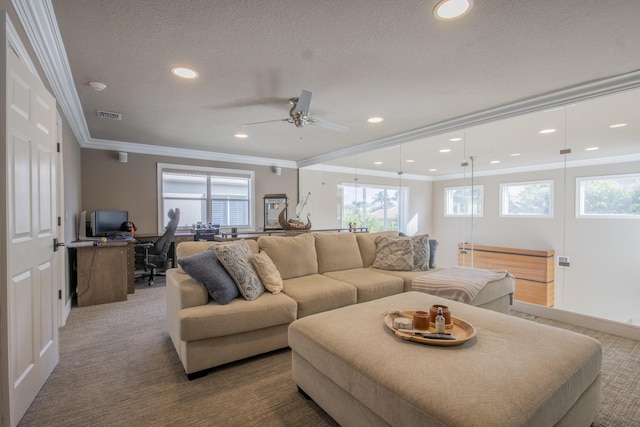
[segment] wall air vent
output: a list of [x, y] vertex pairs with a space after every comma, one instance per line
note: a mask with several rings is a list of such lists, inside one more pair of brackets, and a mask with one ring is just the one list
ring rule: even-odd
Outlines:
[[98, 117], [103, 119], [118, 120], [122, 120], [122, 114], [120, 113], [97, 110], [97, 115]]

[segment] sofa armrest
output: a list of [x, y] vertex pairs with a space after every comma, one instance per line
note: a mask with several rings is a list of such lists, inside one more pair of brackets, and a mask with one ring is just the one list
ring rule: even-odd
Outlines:
[[181, 272], [176, 268], [166, 270], [166, 313], [167, 329], [178, 354], [181, 355], [180, 332], [180, 311], [185, 308], [193, 307], [201, 305], [207, 305], [209, 297], [205, 286], [191, 278], [188, 274]]

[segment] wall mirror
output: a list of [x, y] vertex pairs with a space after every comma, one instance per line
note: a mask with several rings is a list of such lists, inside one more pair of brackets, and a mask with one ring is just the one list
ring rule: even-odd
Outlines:
[[[321, 218], [324, 227], [336, 227], [343, 210], [328, 207], [343, 204], [343, 185], [355, 182], [360, 186], [388, 185], [407, 189], [408, 207], [404, 221], [407, 232], [429, 233], [440, 241], [438, 260], [440, 265], [457, 265], [458, 244], [462, 242], [511, 248], [550, 249], [554, 251], [552, 296], [550, 304], [540, 304], [543, 308], [610, 321], [632, 328], [640, 326], [640, 264], [636, 261], [640, 250], [640, 121], [636, 109], [640, 102], [640, 89], [631, 89], [518, 116], [450, 131], [419, 140], [375, 150], [300, 169], [300, 193], [310, 191], [328, 203], [318, 203], [314, 214], [316, 223]], [[475, 215], [449, 215], [446, 196], [453, 188], [482, 188], [482, 212]], [[543, 187], [548, 205], [544, 214], [523, 209], [542, 196]], [[568, 260], [569, 266], [559, 264], [558, 256]], [[529, 192], [519, 193], [517, 188], [527, 188]], [[429, 199], [425, 206], [417, 199]]]

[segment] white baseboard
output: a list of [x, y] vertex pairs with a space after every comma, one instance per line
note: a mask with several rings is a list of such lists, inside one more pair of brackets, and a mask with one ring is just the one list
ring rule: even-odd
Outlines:
[[511, 308], [514, 310], [544, 318], [558, 321], [573, 325], [587, 328], [627, 338], [640, 341], [640, 327], [629, 323], [623, 323], [572, 312], [554, 308], [537, 305], [516, 300]]
[[66, 323], [66, 322], [71, 311], [72, 305], [72, 297], [71, 299], [70, 297], [65, 306], [62, 321], [62, 325], [59, 326], [61, 327], [67, 324]]

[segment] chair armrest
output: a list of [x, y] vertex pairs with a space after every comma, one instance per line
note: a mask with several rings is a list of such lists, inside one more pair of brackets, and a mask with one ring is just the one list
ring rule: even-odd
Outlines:
[[137, 243], [136, 242], [135, 247], [144, 248], [150, 248], [154, 246], [154, 243], [152, 242], [140, 242], [142, 243]]

